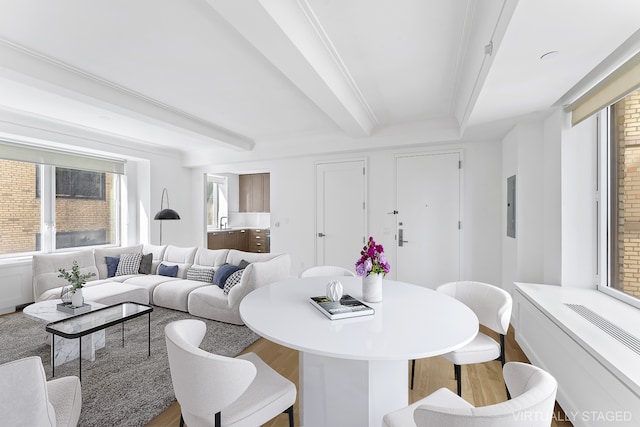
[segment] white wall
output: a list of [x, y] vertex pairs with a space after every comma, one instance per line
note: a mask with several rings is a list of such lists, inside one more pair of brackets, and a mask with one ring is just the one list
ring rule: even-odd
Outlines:
[[[395, 216], [388, 214], [395, 209], [395, 154], [436, 151], [444, 149], [462, 149], [464, 157], [463, 180], [463, 236], [465, 243], [463, 257], [462, 278], [480, 280], [496, 283], [500, 282], [500, 195], [501, 145], [498, 141], [460, 144], [407, 150], [384, 150], [332, 156], [320, 156], [278, 160], [194, 169], [191, 181], [194, 186], [203, 172], [224, 173], [244, 170], [261, 169], [271, 173], [271, 248], [273, 252], [288, 252], [292, 258], [292, 274], [296, 275], [304, 269], [315, 264], [315, 162], [320, 161], [340, 161], [366, 157], [368, 166], [367, 176], [368, 196], [367, 210], [369, 231], [384, 247], [393, 268], [390, 277], [394, 277], [393, 266], [395, 259]], [[355, 263], [358, 254], [353, 254]]]
[[[558, 273], [558, 259], [545, 253], [559, 253], [560, 243], [555, 232], [559, 218], [557, 198], [559, 185], [559, 163], [553, 159], [557, 154], [551, 139], [548, 144], [545, 136], [551, 132], [540, 119], [532, 122], [523, 122], [514, 127], [503, 140], [502, 179], [502, 228], [501, 233], [503, 245], [502, 258], [502, 287], [511, 292], [514, 281], [540, 283], [544, 283], [547, 279], [554, 280]], [[507, 178], [516, 175], [516, 238], [506, 237], [506, 207], [507, 203], [506, 184]]]
[[506, 207], [506, 178], [516, 174], [516, 239], [506, 237], [506, 209], [502, 213], [502, 286], [511, 291], [514, 281], [551, 284], [575, 287], [594, 288], [596, 281], [596, 207], [595, 203], [597, 124], [595, 117], [572, 128], [568, 121], [568, 114], [558, 110], [545, 119], [520, 123], [509, 132], [502, 141], [502, 200]]

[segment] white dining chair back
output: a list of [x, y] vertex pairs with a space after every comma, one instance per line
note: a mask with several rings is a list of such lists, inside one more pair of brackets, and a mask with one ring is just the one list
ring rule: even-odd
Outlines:
[[[443, 395], [433, 399], [433, 403], [429, 404], [429, 399], [418, 406], [414, 413], [414, 419], [416, 427], [437, 426], [462, 427], [488, 426], [495, 427], [549, 427], [552, 421], [554, 407], [557, 390], [557, 381], [548, 373], [532, 365], [516, 362], [511, 362], [504, 365], [503, 376], [512, 396], [511, 400], [496, 404], [476, 408], [470, 405], [464, 410], [455, 403], [462, 399], [447, 389], [443, 389]], [[452, 403], [449, 407], [445, 406], [448, 398]]]
[[471, 309], [478, 316], [479, 323], [500, 334], [506, 334], [508, 330], [512, 308], [512, 298], [509, 293], [498, 287], [485, 283], [473, 281], [460, 281], [443, 284], [438, 287], [437, 291], [450, 296], [463, 303]]
[[347, 269], [342, 267], [336, 266], [322, 265], [324, 266], [317, 266], [311, 267], [303, 271], [300, 275], [301, 278], [312, 277], [320, 277], [343, 276], [354, 277], [357, 275], [355, 273]]
[[263, 424], [283, 412], [288, 412], [290, 424], [293, 427], [293, 406], [296, 396], [295, 385], [271, 369], [253, 352], [234, 358], [213, 354], [199, 348], [206, 332], [206, 323], [196, 319], [185, 319], [169, 323], [165, 328], [165, 334], [170, 370], [175, 396], [180, 405], [182, 414], [181, 425], [185, 422], [189, 427], [210, 426], [254, 426]]
[[41, 359], [38, 355], [0, 364], [0, 426], [30, 426], [75, 427], [78, 423], [81, 411], [82, 401], [81, 385], [78, 376], [67, 376], [47, 381]]
[[503, 374], [505, 382], [512, 396], [510, 400], [487, 406], [475, 407], [445, 387], [439, 389], [425, 398], [397, 411], [384, 415], [383, 427], [438, 427], [442, 426], [453, 427], [549, 427], [552, 421], [557, 387], [557, 381], [549, 373], [533, 365], [517, 362], [510, 362], [504, 365]]

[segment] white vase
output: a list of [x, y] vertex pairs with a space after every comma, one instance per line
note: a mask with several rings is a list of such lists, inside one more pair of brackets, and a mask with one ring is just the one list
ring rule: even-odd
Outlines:
[[343, 286], [339, 280], [333, 280], [328, 283], [326, 287], [326, 295], [328, 299], [335, 302], [340, 300], [343, 294]]
[[366, 302], [378, 302], [382, 301], [382, 284], [383, 274], [370, 274], [362, 278], [363, 300]]
[[79, 307], [83, 305], [84, 303], [83, 293], [81, 288], [74, 290], [72, 297], [71, 298], [71, 303], [73, 307]]

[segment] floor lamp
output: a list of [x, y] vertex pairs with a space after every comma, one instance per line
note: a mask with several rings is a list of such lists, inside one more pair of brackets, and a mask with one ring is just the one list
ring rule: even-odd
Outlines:
[[[164, 188], [162, 193], [161, 202], [161, 210], [155, 215], [154, 220], [160, 220], [160, 245], [162, 245], [162, 225], [164, 220], [180, 220], [180, 216], [176, 211], [169, 208], [169, 202], [168, 193], [166, 188]], [[166, 194], [167, 200], [167, 208], [164, 208], [164, 198]]]

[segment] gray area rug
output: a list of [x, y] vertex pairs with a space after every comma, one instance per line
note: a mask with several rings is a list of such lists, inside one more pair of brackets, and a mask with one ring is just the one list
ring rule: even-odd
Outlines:
[[[151, 357], [147, 357], [148, 351], [148, 315], [141, 316], [125, 323], [125, 348], [122, 347], [121, 324], [106, 329], [106, 346], [96, 352], [95, 362], [82, 360], [82, 392], [83, 404], [79, 427], [127, 426], [143, 426], [169, 407], [175, 400], [167, 357], [163, 326], [172, 321], [192, 317], [187, 313], [155, 307], [151, 315]], [[35, 355], [42, 358], [47, 378], [51, 380], [50, 347], [46, 343], [45, 323], [31, 319], [20, 312], [0, 317], [0, 363]], [[207, 351], [226, 356], [236, 356], [260, 337], [244, 326], [239, 326], [203, 319], [207, 325], [207, 333], [200, 348]], [[56, 378], [68, 375], [78, 375], [78, 360], [56, 367]]]

